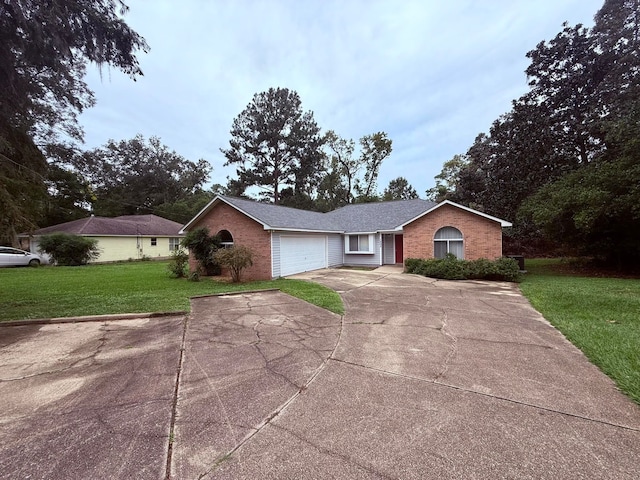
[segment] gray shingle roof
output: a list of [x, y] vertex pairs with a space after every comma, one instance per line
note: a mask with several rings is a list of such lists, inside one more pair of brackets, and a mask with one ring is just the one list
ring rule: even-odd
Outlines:
[[155, 215], [133, 215], [111, 218], [94, 216], [64, 223], [36, 230], [32, 235], [44, 235], [52, 233], [66, 233], [80, 235], [149, 236], [177, 236], [182, 226], [181, 224]]
[[266, 229], [283, 230], [297, 230], [317, 232], [361, 233], [371, 233], [398, 230], [406, 224], [433, 209], [448, 204], [498, 222], [505, 228], [512, 225], [508, 222], [454, 203], [449, 201], [445, 201], [439, 204], [431, 201], [419, 199], [369, 203], [365, 204], [352, 204], [328, 213], [321, 213], [220, 195], [213, 200], [187, 224], [183, 227], [183, 231], [187, 230], [202, 218], [219, 202], [227, 203], [262, 224]]
[[333, 224], [340, 225], [345, 232], [359, 232], [363, 233], [393, 230], [436, 206], [435, 202], [419, 199], [405, 200], [359, 204], [351, 204], [326, 214], [330, 217]]
[[274, 229], [293, 229], [319, 231], [332, 231], [343, 232], [342, 228], [333, 224], [326, 214], [310, 211], [259, 202], [232, 197], [220, 196], [223, 200], [239, 209], [264, 224]]
[[[349, 205], [328, 213], [321, 213], [286, 207], [227, 196], [219, 196], [220, 200], [233, 206], [271, 229], [281, 229], [338, 232], [372, 232], [393, 230], [437, 205], [433, 202], [421, 199]], [[207, 206], [198, 216], [202, 215], [208, 210]]]

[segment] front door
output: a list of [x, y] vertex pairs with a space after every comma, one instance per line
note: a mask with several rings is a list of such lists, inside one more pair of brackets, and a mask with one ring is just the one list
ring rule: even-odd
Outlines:
[[403, 235], [395, 235], [395, 262], [400, 264], [403, 263]]

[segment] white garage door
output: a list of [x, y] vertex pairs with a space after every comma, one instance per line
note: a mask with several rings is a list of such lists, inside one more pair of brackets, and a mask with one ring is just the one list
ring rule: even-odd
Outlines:
[[281, 275], [285, 276], [312, 270], [324, 268], [327, 266], [327, 261], [326, 240], [325, 236], [281, 236], [280, 242]]

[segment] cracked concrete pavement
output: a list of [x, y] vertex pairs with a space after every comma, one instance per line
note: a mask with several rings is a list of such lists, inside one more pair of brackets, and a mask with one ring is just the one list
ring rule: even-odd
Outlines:
[[634, 479], [640, 477], [640, 408], [616, 390], [615, 385], [533, 309], [512, 284], [488, 282], [449, 282], [381, 271], [323, 270], [295, 276], [322, 283], [340, 292], [347, 310], [343, 318], [276, 291], [193, 299], [190, 316], [0, 328], [0, 398], [4, 405], [0, 426], [5, 441], [0, 447], [0, 478], [273, 478], [377, 478], [388, 479], [435, 478], [587, 478]]

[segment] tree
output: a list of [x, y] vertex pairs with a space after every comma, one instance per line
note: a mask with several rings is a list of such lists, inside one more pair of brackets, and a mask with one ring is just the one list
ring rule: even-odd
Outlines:
[[390, 155], [392, 147], [392, 142], [383, 131], [361, 137], [359, 141], [361, 149], [358, 157], [354, 157], [355, 143], [352, 139], [343, 139], [333, 131], [329, 131], [325, 136], [327, 163], [324, 175], [318, 189], [318, 198], [316, 202], [320, 211], [329, 211], [347, 204], [357, 202], [361, 203], [375, 201], [379, 201], [377, 189], [377, 180], [380, 167], [384, 159]]
[[635, 102], [635, 107], [627, 118], [621, 119], [607, 137], [607, 144], [613, 146], [591, 163], [542, 188], [525, 202], [519, 212], [520, 221], [531, 221], [549, 237], [554, 239], [570, 251], [595, 256], [621, 268], [640, 264], [640, 169], [640, 102]]
[[416, 191], [409, 183], [405, 177], [399, 177], [390, 181], [388, 187], [384, 190], [383, 197], [383, 201], [417, 199], [418, 195]]
[[39, 249], [43, 252], [50, 256], [57, 265], [72, 266], [86, 265], [89, 261], [99, 258], [100, 253], [97, 240], [81, 236], [64, 233], [55, 233], [42, 236], [39, 241]]
[[0, 217], [0, 243], [16, 245], [18, 233], [36, 228], [36, 221], [42, 213], [42, 207], [46, 199], [46, 160], [29, 135], [19, 130], [0, 123], [0, 203], [2, 210]]
[[44, 227], [78, 219], [88, 216], [91, 210], [91, 206], [95, 198], [88, 183], [79, 173], [65, 168], [53, 162], [49, 167], [46, 182], [48, 193], [44, 206], [43, 215], [39, 221], [40, 226]]
[[210, 163], [202, 159], [195, 162], [186, 159], [162, 144], [160, 138], [152, 137], [147, 141], [140, 134], [134, 138], [117, 142], [110, 140], [105, 146], [88, 151], [76, 157], [73, 161], [76, 170], [84, 173], [94, 195], [93, 210], [96, 215], [113, 216], [158, 212], [163, 212], [178, 221], [186, 221], [197, 212], [196, 207], [206, 204], [202, 187], [207, 180], [211, 171]]
[[467, 166], [469, 161], [466, 155], [455, 154], [453, 158], [444, 163], [441, 172], [434, 177], [436, 183], [434, 187], [426, 191], [427, 198], [436, 202], [440, 202], [452, 198], [457, 190], [461, 170]]
[[93, 96], [83, 79], [87, 62], [118, 68], [133, 78], [142, 74], [135, 55], [138, 50], [147, 51], [148, 47], [143, 38], [128, 27], [121, 17], [128, 8], [120, 0], [52, 0], [45, 2], [34, 0], [5, 0], [0, 6], [0, 196], [9, 215], [3, 216], [0, 234], [3, 241], [15, 241], [15, 231], [34, 228], [44, 202], [39, 199], [44, 191], [47, 166], [46, 157], [54, 156], [70, 147], [70, 142], [81, 140], [83, 135], [77, 121], [77, 114], [94, 104]]
[[325, 143], [327, 150], [328, 167], [319, 189], [322, 193], [319, 195], [319, 199], [325, 202], [330, 207], [325, 210], [331, 210], [353, 202], [354, 198], [354, 190], [358, 175], [363, 166], [359, 159], [353, 157], [355, 146], [355, 142], [351, 139], [344, 139], [338, 136], [332, 129], [325, 134]]
[[251, 102], [234, 120], [231, 132], [230, 149], [221, 149], [227, 160], [225, 165], [236, 165], [238, 180], [243, 187], [256, 186], [262, 189], [261, 195], [275, 204], [281, 203], [281, 191], [289, 186], [292, 190], [289, 196], [302, 195], [311, 196], [319, 182], [323, 156], [322, 149], [323, 139], [311, 111], [303, 112], [300, 99], [297, 93], [284, 88], [271, 88], [267, 91], [255, 94]]
[[388, 157], [392, 151], [392, 142], [387, 136], [386, 132], [377, 132], [377, 133], [366, 135], [360, 139], [361, 150], [360, 163], [365, 166], [365, 172], [363, 181], [358, 181], [355, 186], [361, 201], [368, 201], [377, 197], [377, 181], [380, 167], [384, 159]]

